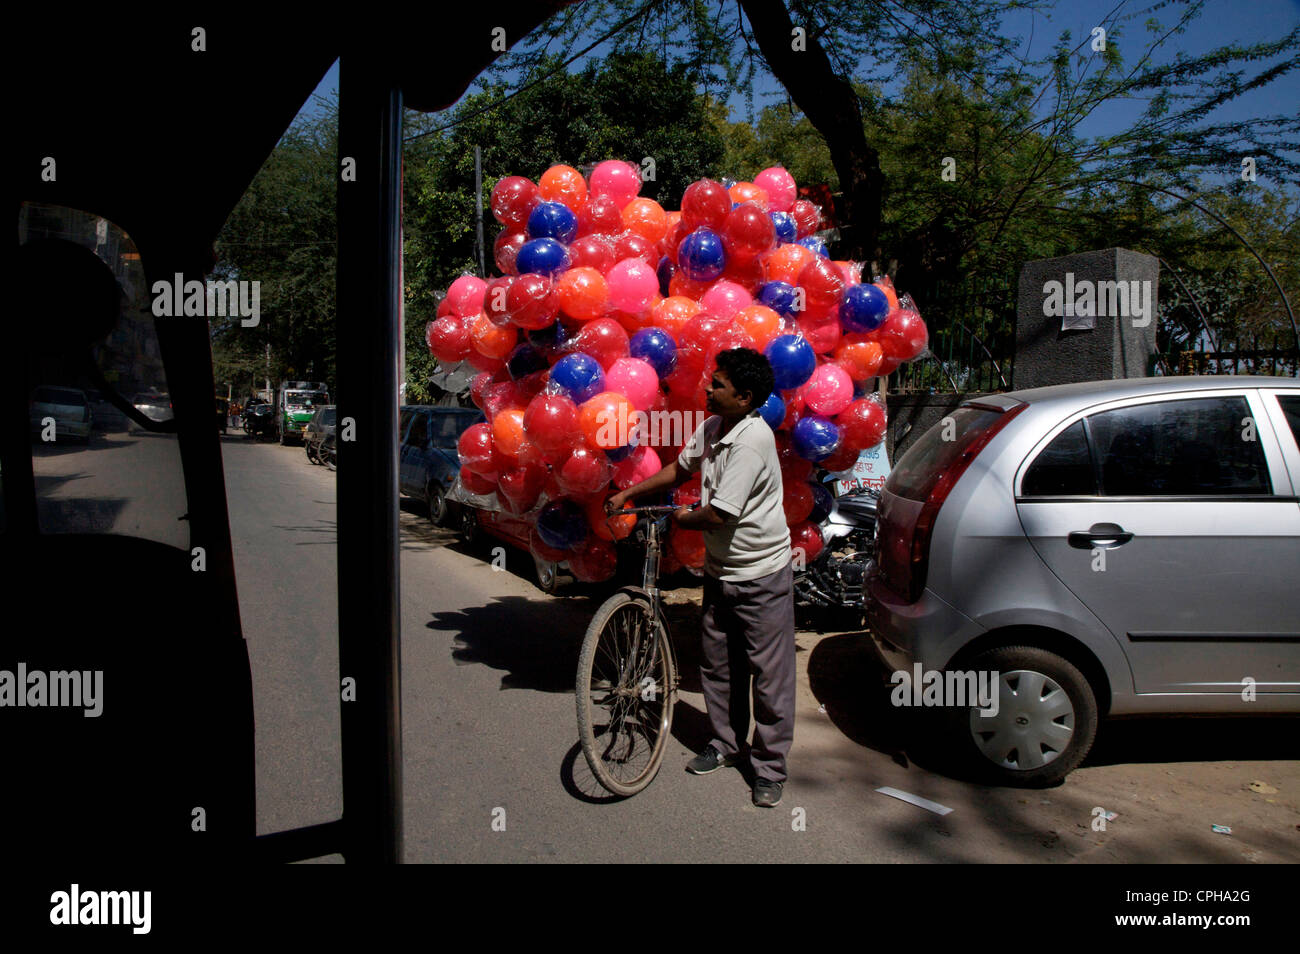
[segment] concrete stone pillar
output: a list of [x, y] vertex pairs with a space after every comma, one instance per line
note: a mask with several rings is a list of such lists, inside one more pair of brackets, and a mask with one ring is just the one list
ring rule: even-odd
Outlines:
[[1113, 248], [1026, 263], [1019, 280], [1016, 350], [1013, 385], [1016, 390], [1067, 383], [1149, 376], [1149, 358], [1156, 350], [1159, 262], [1154, 256]]

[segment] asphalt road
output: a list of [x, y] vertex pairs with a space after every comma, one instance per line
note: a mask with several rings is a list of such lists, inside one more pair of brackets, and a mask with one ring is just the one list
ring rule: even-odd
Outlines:
[[[491, 542], [472, 550], [429, 524], [414, 501], [404, 501], [401, 521], [402, 651], [405, 859], [409, 861], [771, 862], [776, 861], [1296, 862], [1300, 860], [1300, 738], [1296, 720], [1141, 720], [1103, 725], [1093, 757], [1056, 789], [1032, 791], [989, 788], [946, 776], [915, 760], [910, 712], [893, 708], [861, 634], [800, 632], [798, 721], [784, 801], [775, 809], [754, 808], [746, 779], [735, 768], [696, 778], [681, 767], [708, 739], [701, 695], [682, 692], [664, 765], [653, 785], [631, 800], [610, 799], [591, 777], [578, 747], [572, 688], [580, 640], [600, 597], [593, 587], [570, 586], [553, 598], [535, 589], [529, 556], [509, 550], [506, 570], [491, 568]], [[334, 474], [308, 463], [302, 449], [254, 443], [233, 435], [222, 440], [244, 625], [252, 663], [257, 721], [258, 827], [266, 832], [331, 820], [340, 815], [335, 577]], [[697, 590], [676, 590], [671, 615], [687, 690], [698, 687]], [[951, 807], [943, 817], [874, 791], [888, 785]], [[1118, 814], [1102, 831], [1094, 828], [1097, 807]], [[1211, 832], [1211, 824], [1231, 826], [1231, 836]]]

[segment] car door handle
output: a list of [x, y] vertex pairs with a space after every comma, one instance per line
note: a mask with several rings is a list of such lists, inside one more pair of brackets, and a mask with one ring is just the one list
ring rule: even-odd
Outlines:
[[1096, 548], [1108, 549], [1120, 546], [1128, 542], [1133, 538], [1133, 534], [1124, 530], [1120, 525], [1111, 523], [1100, 523], [1092, 525], [1087, 531], [1073, 531], [1068, 534], [1069, 545], [1074, 548], [1088, 550]]

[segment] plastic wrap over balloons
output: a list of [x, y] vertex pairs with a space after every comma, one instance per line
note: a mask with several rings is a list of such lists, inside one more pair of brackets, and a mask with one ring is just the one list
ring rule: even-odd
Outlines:
[[628, 399], [617, 392], [605, 391], [591, 398], [579, 407], [579, 430], [588, 446], [603, 450], [611, 450], [625, 445], [635, 425], [635, 409]]
[[651, 243], [658, 243], [666, 235], [668, 227], [667, 214], [663, 208], [652, 199], [642, 197], [633, 199], [622, 210], [622, 221], [626, 229], [641, 236]]
[[817, 462], [826, 458], [838, 448], [841, 439], [839, 429], [830, 419], [812, 414], [802, 417], [795, 425], [791, 434], [792, 445], [796, 453], [810, 461]]
[[664, 329], [652, 326], [643, 329], [634, 334], [629, 343], [629, 350], [632, 357], [640, 359], [650, 364], [660, 378], [670, 375], [677, 365], [677, 347], [673, 337]]
[[451, 313], [461, 318], [476, 316], [483, 308], [483, 299], [486, 288], [486, 282], [472, 275], [462, 275], [453, 281], [447, 290], [446, 301], [450, 303]]
[[552, 276], [569, 268], [570, 262], [565, 245], [552, 238], [538, 238], [526, 242], [520, 249], [516, 258], [516, 268], [519, 273], [531, 273]]
[[[600, 496], [591, 499], [584, 507], [592, 532], [602, 540], [621, 540], [630, 535], [635, 526], [636, 515], [628, 513], [607, 515], [604, 510], [606, 497]], [[625, 511], [635, 505], [629, 500], [624, 506]]]
[[529, 330], [539, 330], [554, 324], [559, 304], [553, 281], [546, 276], [538, 274], [522, 274], [513, 281], [506, 295], [506, 309], [511, 321], [519, 327]]
[[530, 463], [504, 469], [500, 474], [498, 480], [498, 494], [507, 501], [512, 511], [517, 514], [525, 513], [534, 507], [545, 485], [547, 473], [544, 467], [534, 463]]
[[674, 526], [669, 536], [669, 547], [671, 552], [683, 566], [696, 569], [702, 568], [705, 563], [706, 549], [702, 531], [685, 529]]
[[782, 335], [773, 340], [764, 352], [773, 370], [777, 390], [783, 391], [795, 388], [806, 382], [811, 376], [816, 367], [816, 353], [806, 339], [797, 335]]
[[817, 206], [809, 200], [799, 199], [794, 204], [791, 211], [798, 225], [800, 238], [806, 237], [819, 230], [821, 222], [821, 213]]
[[605, 390], [605, 378], [603, 369], [598, 361], [585, 353], [570, 353], [561, 358], [552, 366], [550, 374], [550, 383], [561, 390], [576, 404], [581, 404]]
[[860, 450], [877, 446], [884, 440], [887, 429], [887, 417], [884, 407], [876, 400], [866, 398], [852, 402], [837, 417], [836, 422], [840, 428], [843, 440], [855, 446]]
[[656, 269], [656, 275], [658, 279], [660, 296], [670, 297], [672, 280], [678, 270], [676, 264], [665, 254], [660, 260]]
[[494, 471], [486, 475], [477, 474], [462, 465], [459, 472], [459, 476], [463, 487], [472, 494], [483, 495], [495, 492], [497, 475]]
[[585, 353], [596, 359], [607, 374], [615, 361], [629, 354], [629, 339], [626, 329], [616, 320], [609, 318], [601, 318], [586, 323], [572, 340], [570, 347], [575, 351]]
[[480, 313], [470, 324], [470, 337], [473, 349], [483, 356], [494, 359], [504, 360], [513, 351], [518, 339], [518, 331], [513, 327], [501, 327], [495, 324], [484, 314]]
[[847, 288], [839, 308], [839, 316], [846, 332], [864, 333], [873, 331], [883, 324], [889, 312], [889, 304], [885, 293], [877, 286], [870, 284], [859, 284]]
[[724, 319], [733, 317], [737, 312], [753, 303], [752, 296], [742, 285], [722, 279], [713, 284], [700, 299], [700, 303], [705, 311]]
[[544, 562], [558, 563], [566, 561], [568, 557], [568, 552], [548, 546], [542, 539], [536, 528], [532, 527], [529, 531], [529, 548], [531, 555]]
[[928, 344], [928, 331], [920, 315], [913, 310], [901, 309], [890, 314], [880, 329], [879, 341], [886, 358], [901, 362], [912, 360], [924, 352]]
[[543, 543], [557, 550], [569, 550], [583, 542], [587, 535], [587, 521], [581, 507], [572, 500], [562, 499], [546, 504], [539, 513], [537, 521], [537, 531]]
[[726, 265], [727, 259], [723, 242], [718, 234], [708, 228], [700, 228], [690, 233], [683, 239], [678, 247], [677, 263], [682, 272], [689, 278], [695, 281], [712, 281], [721, 275]]
[[820, 239], [813, 236], [809, 236], [798, 239], [798, 243], [811, 251], [816, 255], [825, 258], [829, 258], [829, 250], [825, 243]]

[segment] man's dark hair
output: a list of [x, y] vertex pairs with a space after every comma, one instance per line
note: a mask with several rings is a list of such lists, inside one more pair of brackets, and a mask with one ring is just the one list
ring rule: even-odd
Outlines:
[[762, 407], [774, 390], [775, 383], [772, 369], [767, 359], [755, 350], [747, 348], [735, 348], [718, 353], [717, 366], [727, 377], [736, 393], [750, 392], [753, 396], [752, 408], [757, 409]]

